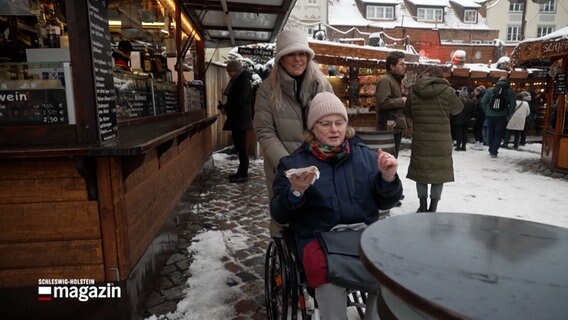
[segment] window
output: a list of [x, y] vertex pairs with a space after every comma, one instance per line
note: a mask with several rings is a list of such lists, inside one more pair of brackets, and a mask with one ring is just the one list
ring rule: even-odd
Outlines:
[[476, 23], [477, 21], [477, 10], [473, 10], [469, 9], [464, 11], [464, 22], [472, 23]]
[[524, 4], [522, 3], [510, 3], [509, 6], [509, 11], [512, 12], [522, 12], [523, 10]]
[[551, 33], [555, 31], [555, 26], [538, 26], [537, 29], [537, 37], [541, 37]]
[[482, 44], [482, 40], [471, 40], [471, 44], [478, 45]]
[[417, 13], [417, 21], [438, 22], [443, 22], [443, 9], [439, 8], [418, 8]]
[[386, 6], [367, 6], [367, 10], [366, 17], [368, 19], [391, 20], [394, 20], [394, 7]]
[[542, 4], [540, 4], [539, 11], [539, 12], [544, 13], [554, 13], [556, 10], [556, 0], [550, 0], [549, 2]]
[[314, 31], [315, 30], [314, 27], [308, 27], [308, 35], [311, 37], [313, 37]]
[[307, 5], [317, 5], [317, 0], [307, 0]]
[[507, 41], [520, 41], [520, 26], [508, 26], [507, 31]]

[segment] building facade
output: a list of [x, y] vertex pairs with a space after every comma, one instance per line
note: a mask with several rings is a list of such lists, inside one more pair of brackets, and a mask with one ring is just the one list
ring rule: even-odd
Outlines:
[[507, 47], [513, 47], [520, 41], [531, 38], [539, 38], [562, 28], [568, 25], [568, 0], [519, 0], [515, 1], [505, 0], [493, 0], [482, 3], [486, 9], [486, 20], [489, 28], [499, 30], [499, 38], [504, 42]]
[[[466, 63], [488, 63], [510, 54], [518, 42], [524, 39], [541, 37], [568, 25], [568, 0], [329, 0], [298, 0], [285, 27], [304, 30], [313, 38], [319, 29], [325, 30], [326, 39], [333, 41], [344, 41], [348, 39], [364, 39], [365, 44], [380, 45], [402, 48], [408, 44], [425, 59], [436, 60], [443, 62], [449, 61], [455, 49], [466, 51]], [[374, 41], [374, 36], [381, 39]]]
[[[328, 18], [327, 14], [328, 10], [328, 0], [297, 0], [285, 26], [285, 29], [297, 29], [304, 30], [311, 37], [325, 37], [326, 26]], [[324, 33], [322, 34], [322, 29]]]

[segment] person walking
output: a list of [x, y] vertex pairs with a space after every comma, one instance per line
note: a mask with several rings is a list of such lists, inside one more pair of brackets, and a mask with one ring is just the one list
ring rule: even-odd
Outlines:
[[[331, 283], [327, 278], [327, 263], [320, 245], [316, 237], [317, 232], [330, 231], [333, 227], [343, 224], [371, 224], [379, 219], [378, 209], [390, 209], [402, 193], [402, 184], [397, 174], [398, 162], [394, 156], [379, 149], [378, 154], [362, 144], [360, 138], [356, 136], [353, 128], [349, 126], [347, 112], [341, 100], [332, 93], [324, 92], [316, 95], [312, 101], [307, 118], [306, 141], [290, 155], [282, 158], [278, 167], [278, 172], [274, 182], [274, 194], [270, 207], [272, 217], [282, 224], [287, 223], [296, 241], [298, 256], [309, 286], [315, 289], [315, 295], [321, 319], [332, 320], [347, 319], [346, 313], [347, 303], [345, 288]], [[376, 294], [369, 292], [365, 319], [378, 319], [376, 307]], [[298, 174], [286, 174], [288, 170], [302, 168], [315, 166], [320, 174], [308, 171]]]
[[238, 171], [234, 174], [229, 176], [229, 181], [233, 183], [242, 183], [248, 181], [249, 156], [246, 142], [247, 132], [252, 127], [251, 102], [252, 89], [251, 84], [252, 76], [248, 70], [244, 70], [240, 62], [235, 60], [231, 60], [227, 64], [226, 70], [230, 78], [229, 82], [223, 93], [227, 97], [226, 104], [219, 103], [218, 108], [226, 114], [227, 118], [222, 129], [226, 131], [231, 131], [232, 138], [235, 150], [238, 154], [239, 162]]
[[511, 114], [515, 107], [516, 103], [516, 96], [514, 92], [510, 87], [507, 77], [503, 76], [496, 83], [494, 87], [488, 89], [483, 97], [481, 102], [486, 118], [488, 127], [488, 131], [487, 135], [490, 155], [491, 158], [497, 158], [500, 145], [505, 133], [506, 127], [506, 119], [507, 115]]
[[[310, 102], [317, 93], [325, 91], [333, 92], [331, 85], [313, 60], [315, 53], [308, 45], [307, 34], [298, 30], [283, 30], [277, 37], [274, 67], [269, 76], [260, 86], [257, 93], [255, 105], [255, 114], [253, 122], [257, 140], [263, 153], [266, 181], [269, 198], [272, 198], [272, 185], [277, 166], [281, 158], [290, 154], [304, 142], [304, 131]], [[275, 221], [271, 219], [270, 232], [271, 236], [276, 235], [281, 228]]]
[[401, 83], [406, 71], [406, 65], [403, 51], [393, 51], [387, 56], [386, 63], [386, 68], [387, 72], [380, 78], [376, 86], [376, 130], [388, 130], [387, 121], [394, 121], [395, 125], [394, 129], [395, 155], [398, 158], [402, 136], [408, 128], [408, 125], [403, 110], [407, 98], [402, 94]]
[[[442, 69], [435, 66], [427, 69], [412, 87], [404, 110], [406, 115], [413, 120], [414, 128], [411, 150], [411, 157], [407, 177], [416, 182], [417, 193], [420, 205], [417, 212], [436, 212], [438, 203], [441, 199], [444, 183], [454, 181], [452, 150], [452, 142], [450, 120], [451, 116], [460, 113], [464, 108], [462, 103], [455, 93], [455, 91], [443, 77]], [[429, 183], [431, 187], [429, 208], [427, 203]]]
[[514, 141], [513, 148], [518, 149], [520, 141], [521, 135], [525, 128], [527, 118], [530, 114], [530, 108], [529, 103], [531, 100], [531, 95], [527, 91], [523, 91], [517, 94], [515, 109], [512, 114], [507, 121], [506, 130], [503, 146], [504, 148], [508, 148], [508, 145], [510, 141], [511, 135], [514, 135]]

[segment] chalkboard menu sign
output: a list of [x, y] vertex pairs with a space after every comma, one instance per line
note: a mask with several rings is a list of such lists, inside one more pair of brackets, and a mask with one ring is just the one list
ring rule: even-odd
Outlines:
[[154, 105], [156, 97], [153, 96], [152, 81], [150, 78], [126, 73], [114, 73], [114, 84], [116, 96], [117, 116], [119, 120], [123, 120], [140, 117], [155, 115]]
[[169, 90], [169, 89], [164, 92], [164, 96], [166, 109], [166, 113], [175, 113], [179, 111], [178, 109], [177, 96], [177, 91], [175, 90]]
[[153, 88], [155, 103], [156, 115], [166, 114], [179, 112], [178, 108], [177, 95], [177, 91], [175, 86], [170, 83], [155, 82]]
[[65, 89], [37, 89], [15, 90], [0, 90], [0, 123], [37, 124], [68, 124], [68, 116]]
[[566, 74], [564, 73], [558, 73], [556, 76], [554, 84], [555, 84], [555, 90], [557, 94], [562, 95], [566, 94]]
[[93, 65], [95, 89], [100, 142], [103, 143], [118, 138], [118, 131], [112, 68], [113, 62], [111, 57], [110, 36], [108, 25], [107, 0], [88, 0], [89, 19]]

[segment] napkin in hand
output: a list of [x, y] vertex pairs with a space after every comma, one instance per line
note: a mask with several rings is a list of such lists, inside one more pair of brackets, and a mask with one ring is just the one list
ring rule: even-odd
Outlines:
[[285, 171], [286, 178], [290, 178], [292, 175], [301, 176], [302, 173], [308, 171], [306, 172], [314, 173], [315, 177], [311, 183], [312, 184], [320, 177], [320, 173], [317, 167], [315, 166], [308, 166], [310, 167], [299, 168], [295, 168]]

